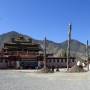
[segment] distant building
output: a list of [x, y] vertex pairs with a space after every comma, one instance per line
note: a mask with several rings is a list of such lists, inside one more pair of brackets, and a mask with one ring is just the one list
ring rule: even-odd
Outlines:
[[11, 43], [4, 43], [4, 47], [1, 51], [0, 58], [0, 68], [34, 68], [38, 66], [38, 62], [37, 59], [39, 56], [39, 52], [41, 49], [39, 44], [33, 43], [32, 44], [32, 39], [31, 38], [28, 40], [27, 41], [24, 37], [20, 36], [21, 37], [13, 38]]
[[[4, 46], [0, 52], [0, 68], [3, 69], [9, 69], [7, 68], [16, 69], [34, 69], [38, 67], [41, 68], [43, 67], [43, 62], [44, 56], [42, 51], [43, 51], [41, 47], [40, 48], [40, 44], [34, 43], [33, 43], [31, 38], [27, 40], [24, 37], [20, 36], [16, 38], [12, 38], [12, 42], [10, 43], [4, 43]], [[62, 67], [66, 68], [67, 64], [66, 66], [67, 62], [67, 58], [65, 57], [54, 57], [53, 54], [47, 54], [46, 57], [46, 66], [50, 68], [51, 67], [55, 67], [55, 68], [59, 67], [60, 68], [64, 68]], [[70, 57], [69, 63], [69, 67], [72, 67], [76, 62], [74, 57]], [[41, 51], [42, 53], [39, 52]]]
[[[47, 57], [46, 60], [46, 66], [49, 68], [53, 67], [55, 68], [59, 67], [57, 68], [67, 68], [67, 58], [65, 57], [55, 57], [51, 56], [53, 57]], [[76, 64], [76, 58], [72, 57], [69, 58], [69, 62], [68, 65], [69, 63], [69, 68], [70, 68]], [[42, 65], [43, 63], [44, 62], [39, 60], [38, 62]], [[42, 59], [41, 58], [41, 60], [42, 60]]]

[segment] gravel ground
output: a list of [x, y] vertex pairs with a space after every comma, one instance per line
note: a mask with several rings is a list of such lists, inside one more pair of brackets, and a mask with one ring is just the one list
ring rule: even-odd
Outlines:
[[27, 71], [21, 70], [23, 71], [17, 70], [19, 71], [13, 70], [0, 70], [0, 90], [90, 90], [90, 72], [80, 73], [67, 73], [61, 72], [49, 74], [42, 74], [34, 72], [36, 71], [25, 70]]

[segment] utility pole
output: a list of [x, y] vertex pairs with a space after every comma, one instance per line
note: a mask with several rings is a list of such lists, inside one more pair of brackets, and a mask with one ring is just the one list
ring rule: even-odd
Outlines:
[[72, 26], [73, 25], [69, 24], [68, 36], [68, 40], [67, 53], [67, 71], [69, 71], [69, 65], [70, 53], [70, 48], [71, 38], [71, 34]]
[[44, 43], [44, 68], [46, 71], [46, 41], [47, 41], [45, 36]]
[[88, 45], [88, 39], [87, 42], [86, 48], [86, 52], [87, 64], [87, 69], [89, 72], [89, 56]]

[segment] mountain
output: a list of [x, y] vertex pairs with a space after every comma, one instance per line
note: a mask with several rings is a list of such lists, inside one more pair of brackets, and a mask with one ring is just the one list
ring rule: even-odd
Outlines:
[[[63, 51], [66, 52], [67, 48], [67, 40], [61, 43], [57, 43], [53, 41], [47, 40], [47, 52], [50, 53], [54, 53], [55, 56], [60, 56]], [[84, 44], [77, 40], [72, 39], [71, 42], [71, 55], [74, 56], [78, 57], [85, 58], [85, 44]], [[15, 38], [22, 35], [23, 36], [27, 39], [32, 37], [13, 31], [10, 31], [12, 32], [5, 33], [1, 35], [0, 36], [0, 48], [2, 48], [5, 42], [11, 42], [11, 38]], [[44, 40], [39, 40], [32, 38], [33, 42], [39, 43], [43, 49], [44, 46], [43, 41]], [[89, 46], [89, 50], [90, 52], [90, 48]]]

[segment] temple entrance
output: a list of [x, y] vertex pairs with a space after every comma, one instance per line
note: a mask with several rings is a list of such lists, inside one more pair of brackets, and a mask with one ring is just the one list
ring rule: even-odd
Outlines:
[[20, 65], [22, 68], [23, 69], [36, 69], [38, 66], [38, 61], [34, 60], [27, 61], [25, 60], [23, 61], [21, 61]]

